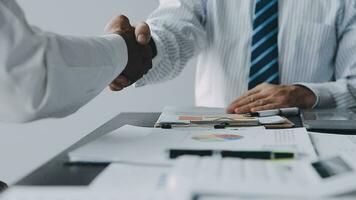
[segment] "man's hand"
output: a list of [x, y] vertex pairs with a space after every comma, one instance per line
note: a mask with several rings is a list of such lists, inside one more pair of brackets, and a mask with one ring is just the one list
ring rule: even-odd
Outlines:
[[289, 86], [285, 85], [276, 85], [268, 84], [264, 83], [247, 92], [241, 97], [232, 103], [230, 105], [227, 109], [227, 113], [235, 113], [239, 114], [264, 110], [280, 108], [293, 107], [306, 108], [310, 108], [314, 105], [316, 101], [316, 97], [313, 92], [305, 87], [297, 85], [293, 85]]
[[136, 26], [136, 28], [131, 25], [128, 18], [122, 15], [113, 19], [106, 27], [105, 32], [109, 34], [117, 34], [121, 35], [124, 39], [126, 43], [128, 51], [128, 62], [126, 67], [122, 73], [110, 84], [110, 89], [114, 91], [119, 91], [130, 85], [134, 83], [141, 78], [152, 68], [152, 49], [148, 44], [151, 38], [149, 26], [145, 23], [141, 23]]

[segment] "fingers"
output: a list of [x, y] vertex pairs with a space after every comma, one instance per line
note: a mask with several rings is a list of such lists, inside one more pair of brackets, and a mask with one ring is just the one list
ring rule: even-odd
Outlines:
[[247, 106], [249, 106], [253, 105], [261, 99], [268, 97], [264, 94], [260, 93], [256, 93], [250, 92], [251, 95], [245, 96], [235, 101], [231, 104], [229, 106], [227, 109], [227, 112], [230, 113], [241, 113], [250, 112], [248, 108], [247, 110]]
[[120, 91], [124, 88], [122, 86], [115, 83], [111, 83], [109, 86], [110, 90], [116, 92]]
[[151, 38], [151, 32], [149, 26], [144, 22], [142, 22], [138, 24], [135, 29], [135, 33], [137, 41], [139, 44], [146, 45], [148, 44]]
[[105, 32], [108, 33], [124, 32], [130, 30], [132, 27], [129, 20], [126, 16], [122, 15], [120, 15], [118, 16], [113, 18], [108, 24], [105, 29]]
[[259, 93], [262, 89], [260, 86], [258, 86], [248, 91], [239, 98], [233, 102], [228, 106], [227, 111], [228, 113], [232, 113], [236, 112], [234, 111], [237, 107], [238, 106], [245, 105], [240, 102], [244, 101], [252, 101], [256, 99], [257, 99], [257, 97], [253, 98], [251, 98], [251, 95], [254, 95]]
[[234, 104], [235, 107], [239, 107], [244, 105], [252, 103], [256, 101], [265, 97], [266, 97], [265, 95], [260, 93], [256, 93], [241, 99]]
[[129, 80], [125, 77], [121, 75], [113, 81], [109, 86], [112, 91], [120, 91], [125, 88], [131, 85], [131, 81]]
[[120, 26], [117, 27], [121, 30], [119, 31], [126, 31], [130, 29], [131, 27], [129, 19], [124, 15], [121, 15], [116, 18], [116, 19]]
[[[263, 83], [248, 91], [243, 95], [239, 98], [233, 102], [228, 106], [227, 111], [229, 113], [243, 113], [250, 112], [250, 104], [260, 99], [262, 99], [268, 97], [270, 94], [267, 92], [265, 92], [267, 88], [272, 87], [272, 85], [270, 84]], [[240, 109], [238, 109], [242, 107], [244, 108]]]
[[240, 114], [251, 112], [255, 112], [254, 110], [259, 107], [262, 107], [266, 105], [274, 104], [273, 100], [270, 98], [263, 98], [256, 100], [252, 102], [236, 108], [234, 111], [235, 113]]
[[276, 103], [271, 103], [273, 104], [268, 104], [252, 108], [251, 107], [251, 112], [255, 112], [265, 110], [275, 109], [280, 108], [280, 105]]
[[116, 80], [115, 78], [115, 82], [118, 83], [119, 83], [125, 87], [127, 87], [131, 85], [131, 81], [124, 76], [122, 75], [120, 75]]

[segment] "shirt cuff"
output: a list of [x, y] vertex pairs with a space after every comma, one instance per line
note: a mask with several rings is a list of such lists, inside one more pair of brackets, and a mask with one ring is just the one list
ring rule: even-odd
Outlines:
[[305, 87], [312, 91], [315, 95], [316, 97], [316, 101], [312, 108], [329, 108], [331, 104], [332, 105], [334, 104], [334, 100], [332, 95], [329, 90], [328, 87], [320, 83], [298, 83], [294, 85], [300, 85]]
[[114, 34], [109, 34], [101, 37], [106, 40], [108, 42], [106, 46], [110, 48], [110, 50], [108, 51], [112, 61], [114, 68], [113, 74], [115, 79], [123, 70], [124, 70], [127, 64], [128, 60], [128, 53], [127, 46], [125, 41], [120, 35]]

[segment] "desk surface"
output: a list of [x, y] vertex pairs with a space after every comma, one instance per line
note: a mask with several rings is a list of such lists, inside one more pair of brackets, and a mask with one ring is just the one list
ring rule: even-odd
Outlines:
[[[101, 136], [111, 132], [127, 124], [132, 125], [146, 127], [152, 127], [159, 117], [160, 113], [122, 113], [112, 119], [70, 147], [48, 162], [43, 165], [33, 172], [15, 184], [16, 185], [57, 185], [61, 186], [70, 185], [87, 185], [101, 172], [107, 167], [107, 164], [87, 165], [74, 165], [68, 164], [68, 152], [96, 139]], [[295, 123], [297, 127], [301, 127], [301, 121], [299, 117], [288, 118]]]

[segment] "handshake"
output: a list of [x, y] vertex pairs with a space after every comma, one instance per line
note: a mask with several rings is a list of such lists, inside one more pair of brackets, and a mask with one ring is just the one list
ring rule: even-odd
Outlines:
[[116, 17], [106, 26], [105, 31], [108, 34], [117, 34], [123, 37], [126, 43], [128, 52], [128, 61], [126, 67], [122, 72], [109, 86], [112, 91], [119, 91], [131, 85], [141, 78], [149, 71], [152, 67], [153, 50], [149, 44], [151, 38], [150, 29], [148, 25], [143, 22], [139, 23], [136, 27], [131, 26], [129, 19], [125, 16], [121, 15]]

